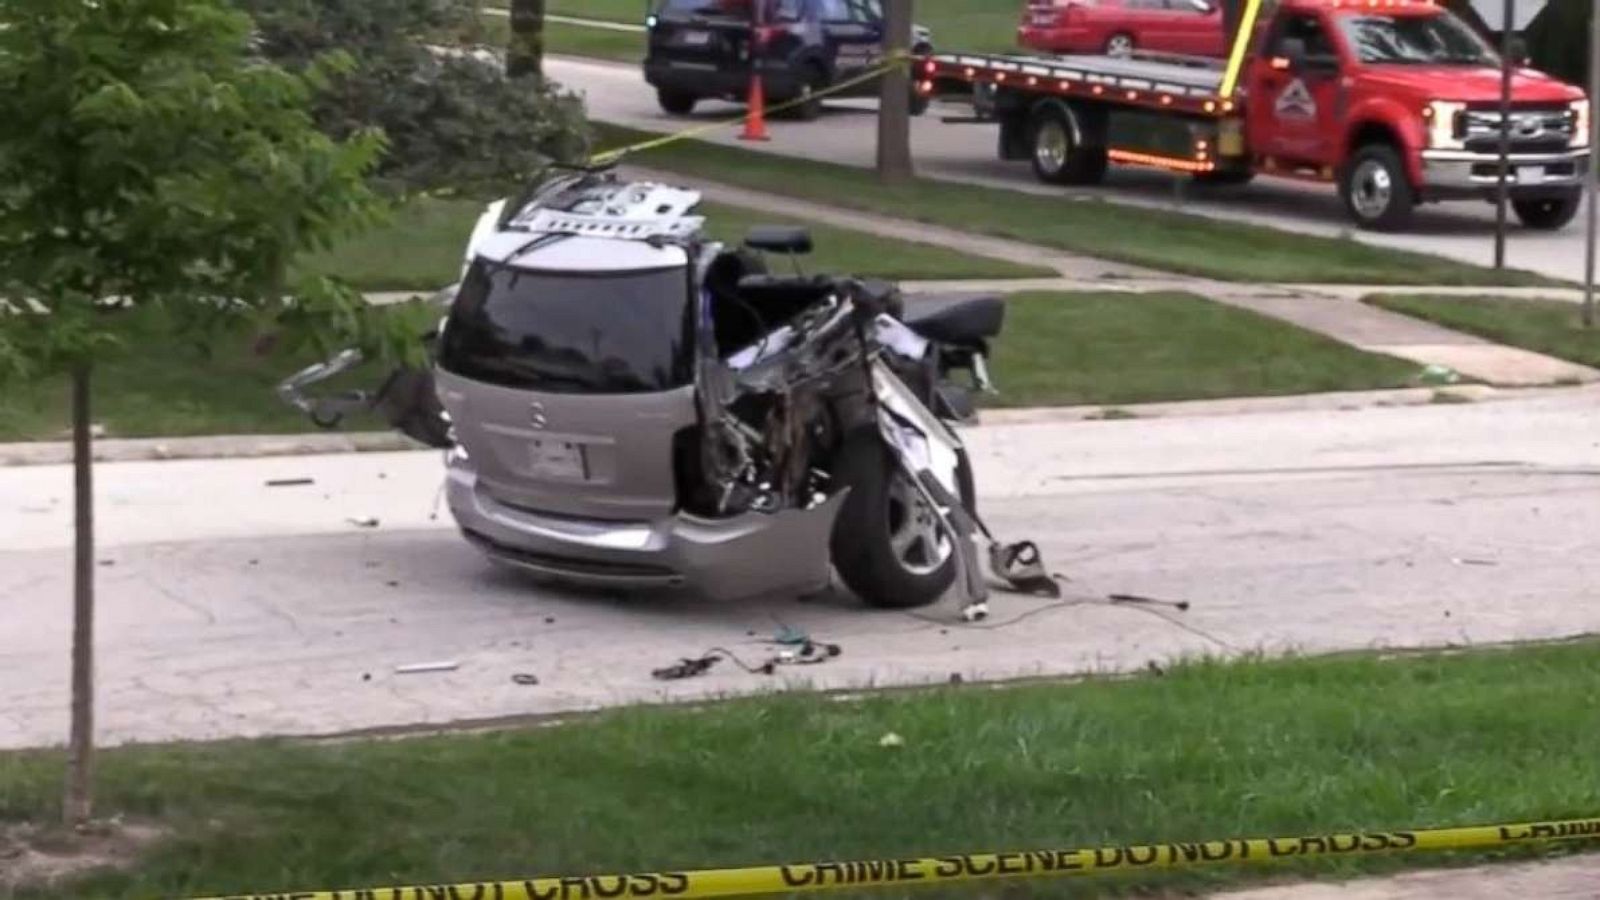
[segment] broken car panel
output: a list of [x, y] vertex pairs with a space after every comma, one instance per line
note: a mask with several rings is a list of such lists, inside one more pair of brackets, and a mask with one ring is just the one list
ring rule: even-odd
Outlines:
[[[707, 238], [696, 192], [622, 180], [608, 169], [552, 170], [519, 199], [491, 204], [473, 231], [459, 284], [438, 298], [449, 306], [438, 333], [429, 337], [432, 370], [401, 369], [375, 394], [308, 396], [308, 388], [360, 360], [350, 351], [288, 378], [279, 391], [323, 426], [333, 426], [351, 409], [376, 406], [397, 428], [428, 445], [448, 449], [446, 498], [462, 534], [494, 560], [552, 579], [621, 588], [687, 588], [714, 597], [822, 590], [835, 569], [851, 590], [876, 607], [907, 607], [931, 603], [957, 584], [975, 609], [987, 595], [975, 542], [988, 541], [991, 559], [1039, 569], [1006, 574], [1042, 575], [1035, 549], [998, 548], [977, 517], [970, 461], [953, 424], [973, 418], [972, 390], [989, 387], [984, 359], [1003, 322], [1003, 303], [992, 296], [956, 301], [928, 314], [908, 315], [896, 286], [847, 278], [769, 272], [767, 257], [806, 255], [812, 240], [802, 228], [755, 228], [739, 248]], [[1020, 586], [1049, 593], [1055, 583], [1047, 576]]]

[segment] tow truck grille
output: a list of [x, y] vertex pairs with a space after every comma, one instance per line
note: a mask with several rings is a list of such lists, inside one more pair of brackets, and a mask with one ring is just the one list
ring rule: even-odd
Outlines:
[[[1551, 152], [1567, 149], [1572, 139], [1577, 124], [1570, 110], [1564, 107], [1553, 108], [1512, 109], [1509, 120], [1510, 152], [1515, 153], [1530, 153]], [[1462, 118], [1460, 132], [1465, 141], [1467, 149], [1474, 152], [1491, 153], [1498, 152], [1503, 120], [1499, 109], [1469, 109]]]

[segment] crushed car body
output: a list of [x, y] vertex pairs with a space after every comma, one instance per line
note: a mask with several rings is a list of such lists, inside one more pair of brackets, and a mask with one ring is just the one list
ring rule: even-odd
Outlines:
[[492, 559], [547, 578], [612, 588], [682, 588], [719, 599], [780, 592], [805, 595], [828, 587], [834, 570], [861, 599], [880, 607], [927, 605], [959, 585], [971, 608], [986, 597], [977, 542], [988, 539], [991, 559], [1036, 564], [1037, 552], [1001, 552], [978, 520], [971, 465], [954, 425], [974, 418], [973, 393], [988, 387], [985, 357], [1003, 322], [1004, 304], [993, 296], [956, 300], [910, 316], [895, 285], [800, 272], [812, 239], [802, 228], [754, 228], [739, 247], [709, 238], [696, 192], [626, 180], [606, 168], [550, 171], [519, 197], [490, 205], [471, 234], [460, 283], [438, 296], [447, 308], [437, 332], [427, 336], [431, 369], [400, 369], [375, 393], [313, 397], [308, 389], [360, 359], [354, 350], [291, 377], [279, 392], [326, 426], [358, 406], [378, 406], [398, 429], [446, 452], [446, 498], [462, 534]]

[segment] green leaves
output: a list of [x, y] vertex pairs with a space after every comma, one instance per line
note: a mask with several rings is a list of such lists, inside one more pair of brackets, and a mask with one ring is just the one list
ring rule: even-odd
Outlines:
[[314, 105], [315, 121], [329, 134], [345, 136], [367, 129], [381, 129], [389, 142], [376, 170], [383, 184], [397, 193], [443, 189], [499, 188], [527, 177], [549, 158], [575, 162], [587, 149], [587, 128], [580, 100], [548, 84], [514, 83], [505, 77], [497, 55], [470, 46], [478, 27], [474, 2], [463, 0], [239, 0], [258, 20], [257, 42], [263, 55], [296, 72], [321, 91]]
[[0, 28], [0, 121], [32, 123], [0, 132], [0, 289], [15, 311], [0, 316], [0, 378], [95, 358], [117, 348], [117, 311], [106, 299], [137, 305], [189, 306], [205, 316], [173, 316], [174, 329], [186, 329], [208, 316], [259, 315], [330, 332], [328, 339], [358, 338], [380, 354], [390, 336], [368, 324], [369, 312], [359, 296], [320, 284], [288, 285], [287, 264], [301, 252], [373, 220], [381, 202], [366, 182], [384, 147], [380, 138], [364, 129], [335, 140], [317, 129], [310, 109], [317, 78], [296, 74], [250, 56], [250, 20], [218, 0], [100, 0], [95, 4], [9, 0], [5, 28]]

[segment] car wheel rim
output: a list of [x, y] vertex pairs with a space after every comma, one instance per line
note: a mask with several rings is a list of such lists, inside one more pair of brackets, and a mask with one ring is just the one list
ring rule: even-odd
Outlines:
[[1051, 119], [1040, 126], [1036, 139], [1035, 154], [1039, 166], [1045, 171], [1051, 173], [1059, 172], [1065, 166], [1069, 151], [1070, 142], [1065, 128], [1061, 122]]
[[1351, 199], [1356, 212], [1364, 219], [1371, 220], [1381, 218], [1390, 206], [1394, 191], [1394, 180], [1387, 167], [1376, 161], [1362, 162], [1354, 174]]
[[1133, 50], [1133, 43], [1131, 39], [1125, 36], [1118, 36], [1111, 39], [1108, 49], [1110, 55], [1117, 56], [1123, 56], [1130, 55]]
[[949, 560], [953, 552], [953, 545], [937, 513], [904, 473], [896, 471], [893, 476], [888, 491], [888, 508], [890, 544], [896, 561], [908, 573], [921, 576], [935, 572]]

